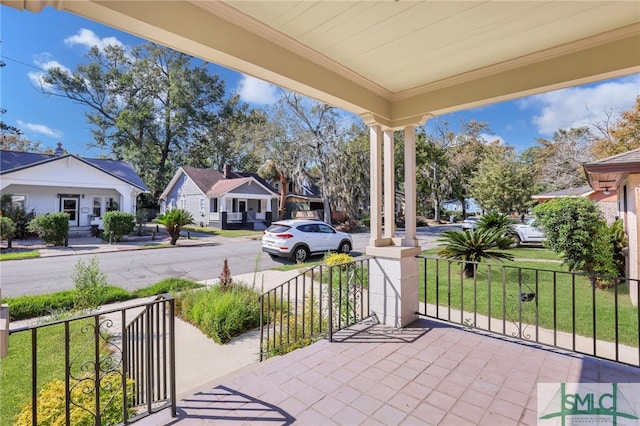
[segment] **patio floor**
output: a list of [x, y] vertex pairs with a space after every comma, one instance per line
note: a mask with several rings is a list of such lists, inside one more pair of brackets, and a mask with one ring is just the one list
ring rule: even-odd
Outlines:
[[178, 417], [172, 419], [166, 409], [135, 424], [140, 425], [174, 424], [185, 425], [230, 424], [299, 425], [426, 425], [536, 425], [537, 383], [640, 383], [640, 369], [623, 365], [534, 346], [482, 334], [421, 318], [407, 328], [400, 330], [370, 323], [342, 332], [330, 343], [325, 340], [283, 356], [273, 358], [250, 369], [233, 374], [202, 388], [178, 402]]

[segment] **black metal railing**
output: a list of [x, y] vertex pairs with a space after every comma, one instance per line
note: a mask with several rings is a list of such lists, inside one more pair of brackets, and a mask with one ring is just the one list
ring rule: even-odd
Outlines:
[[419, 314], [476, 329], [542, 344], [635, 366], [640, 366], [640, 311], [638, 306], [633, 304], [629, 296], [629, 286], [639, 286], [638, 281], [622, 278], [604, 277], [554, 270], [537, 269], [497, 264], [466, 262], [419, 255], [420, 269], [419, 283], [420, 303]]
[[320, 265], [309, 268], [301, 274], [266, 292], [260, 298], [261, 307], [260, 318], [260, 360], [279, 354], [285, 353], [299, 347], [305, 346], [318, 339], [326, 337], [331, 341], [335, 332], [353, 325], [370, 316], [369, 307], [369, 257], [363, 257], [347, 263], [336, 265]]
[[[105, 424], [130, 423], [168, 406], [176, 416], [174, 299], [167, 295], [163, 295], [150, 302], [129, 305], [125, 308], [109, 310], [17, 328], [10, 331], [10, 336], [28, 334], [31, 348], [30, 372], [21, 373], [21, 377], [14, 380], [26, 380], [30, 385], [30, 410], [30, 425], [52, 420], [45, 401], [52, 393], [42, 391], [57, 381], [64, 381], [64, 419], [58, 419], [62, 424], [71, 425], [79, 421], [98, 425]], [[52, 358], [62, 359], [53, 363]]]

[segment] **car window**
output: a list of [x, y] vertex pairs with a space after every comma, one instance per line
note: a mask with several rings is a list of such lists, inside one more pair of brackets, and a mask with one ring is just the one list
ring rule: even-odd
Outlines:
[[316, 225], [312, 224], [305, 224], [303, 225], [299, 225], [297, 228], [299, 231], [309, 233], [317, 232], [317, 228]]
[[323, 224], [318, 224], [320, 225], [317, 225], [319, 229], [319, 232], [326, 233], [333, 233], [335, 232], [334, 229], [327, 225]]
[[267, 232], [274, 233], [282, 233], [288, 231], [290, 228], [290, 226], [279, 224], [272, 224], [268, 229], [267, 227]]

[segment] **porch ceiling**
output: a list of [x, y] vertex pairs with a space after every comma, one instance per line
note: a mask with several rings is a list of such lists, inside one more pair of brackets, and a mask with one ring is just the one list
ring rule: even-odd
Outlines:
[[640, 9], [636, 1], [599, 1], [565, 2], [531, 1], [509, 2], [472, 1], [454, 2], [437, 1], [419, 2], [378, 1], [207, 1], [185, 0], [156, 2], [130, 1], [0, 0], [9, 6], [37, 11], [48, 5], [72, 12], [335, 105], [391, 128], [414, 124], [428, 116], [640, 71]]

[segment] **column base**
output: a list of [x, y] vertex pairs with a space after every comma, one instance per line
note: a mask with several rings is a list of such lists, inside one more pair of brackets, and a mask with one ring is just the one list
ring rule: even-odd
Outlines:
[[369, 285], [370, 309], [377, 317], [381, 323], [400, 328], [408, 325], [417, 319], [418, 303], [418, 262], [415, 256], [421, 252], [420, 247], [400, 247], [388, 246], [386, 247], [368, 247], [366, 253], [375, 257], [370, 263], [370, 280]]

